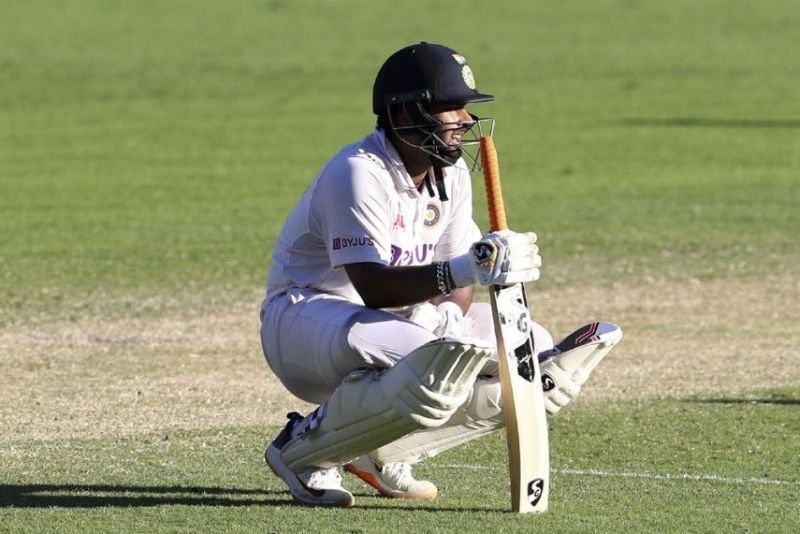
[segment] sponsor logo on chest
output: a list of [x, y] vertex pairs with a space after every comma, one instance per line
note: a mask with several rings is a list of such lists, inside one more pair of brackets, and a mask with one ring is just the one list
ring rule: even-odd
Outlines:
[[[391, 266], [426, 265], [432, 263], [436, 245], [441, 234], [442, 205], [434, 201], [428, 201], [425, 205], [425, 211], [416, 213], [402, 212], [403, 206], [398, 206], [396, 215], [392, 225]], [[415, 205], [411, 207], [418, 209]], [[407, 211], [410, 206], [406, 206]]]
[[404, 248], [393, 244], [391, 247], [392, 256], [390, 262], [391, 267], [392, 266], [425, 265], [431, 263], [436, 246], [431, 243], [422, 243]]

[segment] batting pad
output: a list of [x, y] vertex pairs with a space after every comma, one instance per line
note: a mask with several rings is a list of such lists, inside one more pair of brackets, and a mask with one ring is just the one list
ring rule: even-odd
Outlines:
[[594, 370], [608, 353], [623, 337], [622, 329], [613, 323], [599, 322], [590, 324], [571, 334], [552, 349], [540, 355], [542, 379], [545, 396], [545, 406], [548, 414], [555, 414], [580, 393], [581, 387], [588, 379]]
[[466, 401], [457, 410], [445, 424], [437, 427], [420, 429], [371, 452], [370, 456], [379, 466], [394, 462], [416, 463], [504, 427], [505, 419], [502, 407], [501, 388], [498, 377], [477, 379]]
[[313, 424], [307, 425], [306, 431], [295, 437], [284, 446], [281, 453], [284, 460], [293, 471], [313, 466], [326, 468], [344, 464], [364, 453], [382, 446], [420, 428], [436, 427], [445, 423], [466, 400], [481, 368], [492, 353], [491, 347], [483, 340], [446, 338], [432, 341], [418, 348], [391, 368], [382, 372], [372, 370], [352, 373], [337, 388], [330, 399], [317, 410]]
[[[466, 401], [442, 427], [421, 429], [369, 453], [373, 460], [379, 465], [395, 462], [416, 463], [504, 427], [505, 421], [502, 404], [502, 392], [498, 377], [477, 379]], [[622, 339], [622, 331], [616, 324], [600, 322], [585, 326], [568, 336], [555, 347], [549, 347], [539, 358], [547, 358], [541, 365], [546, 411], [552, 416], [579, 394], [581, 387], [606, 355]]]

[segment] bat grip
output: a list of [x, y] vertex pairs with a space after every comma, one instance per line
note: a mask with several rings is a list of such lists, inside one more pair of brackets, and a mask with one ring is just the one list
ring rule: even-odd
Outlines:
[[497, 153], [491, 136], [482, 136], [480, 139], [480, 154], [485, 186], [489, 216], [490, 227], [492, 231], [499, 231], [508, 229], [502, 193], [498, 160]]

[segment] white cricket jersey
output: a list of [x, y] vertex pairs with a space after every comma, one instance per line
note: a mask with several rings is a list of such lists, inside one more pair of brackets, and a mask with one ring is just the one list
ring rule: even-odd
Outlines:
[[358, 142], [346, 146], [327, 162], [290, 213], [278, 237], [268, 276], [267, 301], [291, 288], [309, 288], [343, 297], [358, 304], [364, 304], [342, 267], [349, 263], [371, 262], [392, 266], [426, 265], [464, 253], [482, 236], [472, 217], [472, 197], [470, 175], [463, 160], [444, 170], [444, 183], [449, 200], [443, 201], [425, 187], [417, 189], [396, 151], [382, 130], [378, 129]]

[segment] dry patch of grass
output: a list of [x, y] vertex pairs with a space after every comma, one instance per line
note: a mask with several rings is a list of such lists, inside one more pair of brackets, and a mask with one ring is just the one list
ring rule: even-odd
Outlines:
[[0, 393], [0, 429], [5, 439], [60, 436], [117, 435], [135, 432], [222, 426], [231, 422], [247, 424], [274, 424], [276, 415], [289, 405], [290, 397], [266, 368], [258, 340], [258, 320], [250, 306], [183, 317], [153, 317], [130, 320], [107, 320], [95, 316], [75, 322], [53, 324], [30, 329], [0, 332], [1, 362], [7, 385]]
[[618, 284], [611, 288], [579, 288], [545, 293], [538, 296], [540, 317], [556, 332], [564, 334], [574, 323], [597, 319], [613, 320], [623, 326], [626, 337], [598, 370], [586, 387], [584, 401], [599, 398], [630, 398], [650, 396], [673, 396], [733, 393], [800, 383], [800, 331], [797, 327], [800, 316], [800, 280], [788, 276], [758, 280], [737, 280], [691, 281], [684, 283], [657, 281], [649, 285], [629, 286]]
[[[251, 301], [218, 309], [190, 307], [181, 317], [175, 314], [124, 319], [95, 316], [43, 325], [8, 327], [0, 330], [0, 363], [5, 385], [0, 391], [0, 440], [10, 446], [20, 439], [131, 434], [146, 431], [169, 433], [176, 429], [205, 428], [230, 424], [277, 425], [287, 410], [309, 408], [289, 395], [266, 367], [261, 352], [253, 297]], [[782, 277], [763, 280], [727, 280], [681, 283], [658, 281], [650, 285], [570, 288], [532, 292], [535, 316], [558, 337], [587, 322], [598, 319], [611, 320], [622, 325], [627, 336], [586, 386], [581, 402], [656, 396], [733, 393], [800, 382], [800, 334], [796, 326], [800, 320], [800, 281]]]

